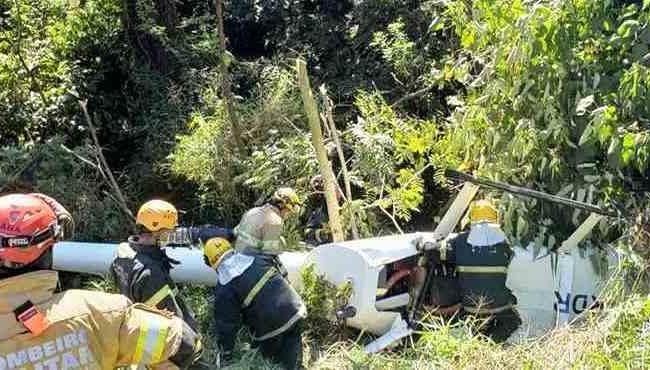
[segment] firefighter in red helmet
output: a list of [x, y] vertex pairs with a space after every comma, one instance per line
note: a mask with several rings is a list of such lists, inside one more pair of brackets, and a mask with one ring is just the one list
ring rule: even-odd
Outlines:
[[67, 210], [53, 199], [43, 194], [35, 193], [31, 194], [10, 194], [1, 198], [10, 207], [3, 207], [0, 211], [0, 265], [2, 269], [30, 268], [48, 268], [51, 261], [50, 255], [52, 246], [57, 238], [63, 239], [71, 236], [74, 228], [72, 218]]
[[124, 296], [92, 291], [70, 290], [54, 295], [58, 282], [57, 272], [49, 270], [47, 259], [55, 242], [71, 235], [73, 222], [68, 211], [52, 198], [39, 194], [11, 194], [0, 197], [0, 369], [48, 369], [73, 368], [111, 370], [117, 367], [133, 365], [146, 365], [154, 368], [169, 368], [171, 364], [180, 368], [187, 368], [200, 355], [201, 345], [195, 332], [180, 319], [170, 314], [138, 304], [133, 304]]

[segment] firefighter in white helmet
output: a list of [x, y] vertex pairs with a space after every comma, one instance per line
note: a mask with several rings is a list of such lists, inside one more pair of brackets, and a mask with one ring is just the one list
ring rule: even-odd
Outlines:
[[300, 368], [302, 359], [302, 321], [306, 314], [306, 308], [302, 300], [286, 279], [287, 273], [277, 255], [282, 251], [281, 236], [284, 219], [299, 209], [300, 199], [292, 188], [279, 188], [265, 205], [251, 209], [242, 218], [235, 230], [236, 239], [234, 251], [230, 251], [221, 259], [224, 247], [214, 248], [206, 244], [206, 260], [209, 265], [217, 270], [218, 280], [215, 290], [215, 325], [223, 357], [226, 362], [231, 359], [237, 333], [242, 322], [252, 329], [254, 339], [264, 355], [281, 364], [288, 369]]
[[246, 212], [237, 226], [234, 231], [235, 237], [235, 249], [241, 252], [245, 251], [257, 253], [262, 253], [276, 255], [282, 251], [281, 236], [283, 229], [283, 222], [286, 217], [300, 209], [300, 199], [293, 188], [282, 187], [275, 191], [269, 200], [262, 206], [253, 208]]
[[145, 365], [155, 368], [159, 366], [186, 368], [197, 358], [201, 350], [201, 344], [193, 330], [173, 315], [130, 302], [126, 297], [94, 291], [72, 290], [54, 294], [58, 280], [56, 272], [42, 269], [38, 262], [58, 240], [65, 238], [72, 220], [68, 212], [53, 199], [31, 194], [13, 194], [0, 197], [0, 297], [0, 370], [11, 369], [63, 369], [76, 368], [110, 370], [120, 366]]

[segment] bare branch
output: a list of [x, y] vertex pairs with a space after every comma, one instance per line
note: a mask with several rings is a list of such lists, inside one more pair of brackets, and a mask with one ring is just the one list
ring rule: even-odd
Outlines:
[[100, 143], [97, 136], [95, 127], [93, 124], [87, 109], [87, 101], [83, 100], [79, 102], [96, 148], [96, 151], [100, 161], [99, 169], [107, 176], [109, 184], [112, 187], [115, 194], [119, 200], [119, 204], [123, 211], [134, 221], [135, 217], [129, 208], [126, 199], [113, 175], [107, 162], [102, 152]]
[[[350, 177], [347, 168], [347, 163], [343, 151], [341, 142], [333, 118], [333, 105], [331, 99], [327, 96], [327, 91], [324, 85], [321, 85], [320, 92], [323, 99], [325, 111], [324, 117], [325, 127], [329, 127], [330, 136], [335, 144], [341, 166], [347, 201], [352, 203], [352, 195], [350, 181]], [[359, 235], [356, 222], [356, 213], [352, 207], [350, 207], [349, 212], [351, 231], [353, 239], [358, 239]]]
[[[71, 149], [67, 147], [63, 144], [59, 146], [65, 151], [70, 154], [74, 156], [81, 161], [96, 169], [97, 170], [101, 171], [100, 165], [98, 163], [94, 163], [89, 159], [82, 156]], [[103, 174], [102, 172], [102, 176], [104, 176]]]
[[391, 106], [394, 107], [398, 106], [402, 104], [407, 101], [418, 98], [426, 94], [435, 88], [435, 85], [430, 85], [430, 86], [423, 88], [412, 93], [406, 95], [402, 97], [393, 103]]
[[336, 197], [336, 180], [330, 164], [327, 158], [327, 154], [323, 142], [321, 124], [318, 111], [311, 87], [307, 72], [306, 61], [297, 58], [296, 63], [298, 85], [300, 89], [303, 103], [312, 135], [311, 136], [312, 145], [316, 154], [321, 174], [325, 182], [325, 195], [332, 234], [333, 241], [343, 241], [345, 238], [339, 212], [339, 206]]
[[[329, 125], [328, 120], [324, 113], [320, 112], [320, 117], [323, 123], [323, 125], [327, 134], [327, 137], [332, 137], [332, 133]], [[321, 95], [323, 91], [324, 86], [321, 86]]]
[[395, 217], [389, 213], [386, 209], [381, 206], [382, 205], [377, 204], [377, 206], [392, 222], [400, 234], [404, 234], [404, 233], [397, 221]]

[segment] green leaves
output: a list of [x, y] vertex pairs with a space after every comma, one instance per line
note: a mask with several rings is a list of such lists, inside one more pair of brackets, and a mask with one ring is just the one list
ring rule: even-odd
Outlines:
[[[647, 54], [644, 38], [649, 30], [648, 22], [636, 6], [616, 7], [602, 3], [574, 0], [553, 6], [521, 4], [510, 10], [511, 2], [479, 0], [473, 2], [469, 11], [461, 1], [448, 2], [448, 16], [462, 47], [452, 55], [470, 56], [470, 61], [480, 66], [463, 84], [467, 93], [458, 95], [458, 100], [465, 103], [460, 107], [451, 106], [446, 131], [434, 144], [433, 164], [439, 168], [461, 166], [480, 174], [553, 192], [571, 184], [577, 189], [589, 189], [591, 202], [606, 200], [606, 189], [601, 185], [606, 177], [617, 185], [621, 178], [607, 177], [608, 173], [626, 173], [635, 169], [645, 174], [649, 152], [647, 139], [650, 129], [647, 124], [650, 113], [650, 73], [644, 63], [635, 62]], [[505, 223], [510, 237], [527, 239], [539, 234], [540, 227], [535, 220], [551, 217], [566, 226], [574, 223], [571, 216], [546, 207], [508, 202], [513, 208]], [[553, 233], [558, 240], [569, 235], [571, 227]], [[580, 166], [585, 163], [594, 163], [593, 167]]]
[[639, 21], [631, 19], [629, 19], [625, 21], [617, 28], [617, 33], [620, 37], [625, 38], [633, 36], [637, 31], [639, 29], [640, 25]]
[[623, 136], [622, 143], [622, 149], [620, 155], [624, 166], [627, 166], [633, 158], [635, 154], [636, 150], [635, 141], [635, 135], [631, 133], [627, 133]]
[[[416, 172], [411, 169], [400, 169], [397, 177], [395, 181], [398, 186], [389, 188], [387, 190], [389, 197], [390, 204], [393, 208], [397, 217], [405, 221], [409, 221], [412, 211], [419, 211], [418, 207], [421, 203], [423, 199], [423, 182]], [[387, 204], [385, 200], [383, 204]]]
[[415, 58], [415, 43], [409, 39], [404, 30], [405, 26], [401, 19], [388, 25], [386, 32], [377, 32], [373, 34], [373, 39], [371, 46], [378, 48], [381, 52], [385, 60], [390, 63], [399, 75], [403, 76], [407, 76], [412, 69], [411, 65]]
[[313, 338], [322, 339], [330, 338], [338, 332], [336, 325], [336, 310], [347, 305], [352, 293], [352, 286], [351, 282], [345, 283], [337, 287], [333, 284], [328, 282], [323, 276], [318, 274], [315, 269], [314, 264], [309, 264], [300, 270], [302, 285], [300, 293], [309, 313], [306, 322], [307, 329]]
[[307, 191], [309, 178], [316, 172], [316, 162], [308, 134], [300, 128], [305, 127], [297, 90], [294, 86], [293, 75], [287, 70], [274, 65], [257, 65], [261, 70], [257, 86], [252, 92], [253, 97], [249, 101], [241, 102], [234, 101], [234, 108], [248, 134], [247, 139], [249, 154], [243, 156], [232, 139], [227, 107], [216, 89], [220, 76], [215, 73], [203, 84], [202, 97], [205, 104], [189, 118], [187, 134], [178, 135], [176, 145], [168, 160], [171, 173], [197, 184], [203, 205], [217, 206], [220, 210], [226, 209], [230, 217], [238, 218], [249, 205], [245, 197], [248, 190], [258, 197], [264, 197], [272, 193], [276, 187], [283, 185], [298, 187], [299, 191]]
[[350, 130], [350, 140], [353, 146], [352, 172], [364, 180], [365, 189], [371, 196], [366, 200], [369, 208], [378, 207], [391, 211], [393, 217], [402, 221], [410, 221], [413, 212], [418, 212], [424, 198], [424, 184], [420, 173], [425, 170], [433, 145], [439, 134], [439, 126], [433, 121], [401, 116], [377, 93], [360, 92], [356, 95], [356, 106], [361, 114]]

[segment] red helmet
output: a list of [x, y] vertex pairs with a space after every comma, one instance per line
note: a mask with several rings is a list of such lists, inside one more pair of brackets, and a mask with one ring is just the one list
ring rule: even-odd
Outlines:
[[23, 194], [11, 194], [0, 197], [0, 260], [21, 266], [35, 262], [40, 257], [54, 244], [56, 237], [57, 216], [52, 208], [42, 200], [35, 196]]

